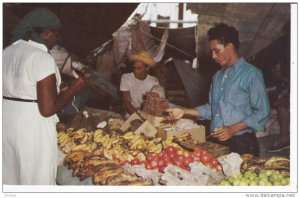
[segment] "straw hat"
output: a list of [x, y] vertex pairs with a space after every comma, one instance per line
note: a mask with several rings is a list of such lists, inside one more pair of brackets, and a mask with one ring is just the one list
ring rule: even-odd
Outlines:
[[137, 54], [131, 55], [129, 56], [129, 60], [133, 62], [134, 61], [138, 61], [143, 63], [149, 66], [150, 67], [154, 67], [156, 63], [150, 56], [146, 51], [142, 51]]

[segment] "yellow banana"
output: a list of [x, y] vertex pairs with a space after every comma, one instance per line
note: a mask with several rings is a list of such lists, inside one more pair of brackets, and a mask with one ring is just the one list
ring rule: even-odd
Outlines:
[[66, 133], [63, 131], [61, 131], [57, 133], [57, 138], [59, 138]]
[[103, 135], [103, 130], [101, 129], [96, 129], [98, 130], [94, 131], [93, 136], [95, 137], [99, 135], [103, 136], [101, 135]]
[[69, 127], [66, 131], [68, 132], [66, 133], [70, 133], [74, 131], [74, 128], [72, 127], [70, 129]]
[[143, 144], [143, 139], [138, 139], [134, 142], [133, 143], [130, 148], [132, 149], [136, 149], [139, 144]]
[[134, 132], [130, 131], [132, 132], [128, 132], [126, 133], [122, 136], [123, 138], [129, 140], [127, 139], [132, 139], [134, 136]]

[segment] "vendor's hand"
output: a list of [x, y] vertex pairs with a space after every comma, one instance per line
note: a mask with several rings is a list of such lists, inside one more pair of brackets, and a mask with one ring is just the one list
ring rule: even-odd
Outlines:
[[225, 141], [231, 138], [234, 134], [233, 129], [232, 131], [231, 127], [223, 127], [221, 128], [220, 128], [212, 132], [212, 137], [213, 137], [219, 140], [220, 141]]
[[183, 117], [184, 113], [184, 110], [183, 109], [175, 108], [173, 109], [166, 109], [166, 113], [167, 111], [169, 115], [165, 118], [172, 120], [177, 120]]

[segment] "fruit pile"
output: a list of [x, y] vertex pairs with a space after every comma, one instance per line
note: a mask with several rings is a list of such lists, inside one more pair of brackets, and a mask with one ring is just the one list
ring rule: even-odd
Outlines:
[[234, 175], [228, 177], [220, 183], [220, 185], [225, 186], [282, 186], [289, 185], [290, 181], [289, 177], [285, 176], [278, 171], [274, 170], [262, 170], [259, 174], [253, 173], [255, 172], [248, 171], [242, 174], [238, 174]]
[[148, 154], [145, 161], [140, 161], [140, 160], [136, 158], [134, 159], [130, 162], [124, 162], [124, 164], [129, 163], [132, 165], [139, 165], [143, 164], [144, 165], [146, 169], [156, 169], [160, 172], [164, 172], [164, 169], [170, 164], [172, 164], [181, 168], [185, 170], [190, 171], [190, 169], [189, 164], [195, 162], [201, 162], [205, 165], [212, 169], [222, 170], [222, 166], [218, 163], [217, 159], [205, 150], [199, 147], [195, 147], [194, 152], [189, 152], [183, 149], [170, 145], [165, 148], [160, 154]]

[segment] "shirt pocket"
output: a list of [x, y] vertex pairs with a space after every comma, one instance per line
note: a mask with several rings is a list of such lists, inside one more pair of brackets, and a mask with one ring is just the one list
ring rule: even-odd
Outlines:
[[239, 88], [232, 88], [229, 93], [228, 98], [229, 101], [234, 105], [236, 105], [247, 104], [249, 100], [248, 93], [245, 91]]

